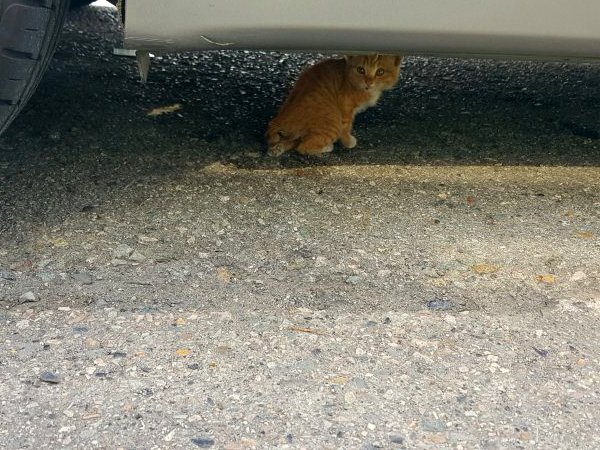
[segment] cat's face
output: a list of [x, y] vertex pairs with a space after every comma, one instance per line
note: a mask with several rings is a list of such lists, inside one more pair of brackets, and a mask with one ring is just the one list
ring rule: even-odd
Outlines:
[[349, 80], [355, 88], [362, 90], [372, 90], [381, 91], [391, 89], [397, 82], [400, 70], [401, 56], [391, 55], [376, 55], [358, 55], [345, 57], [347, 65]]

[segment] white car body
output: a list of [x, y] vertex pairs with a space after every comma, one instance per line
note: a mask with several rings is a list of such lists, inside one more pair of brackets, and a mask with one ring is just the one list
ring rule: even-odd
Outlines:
[[407, 54], [430, 54], [503, 57], [596, 59], [600, 57], [600, 0], [346, 0], [340, 1], [312, 0], [128, 0], [124, 2], [125, 14], [125, 44], [127, 48], [150, 51], [225, 49], [245, 49], [348, 52], [372, 51]]

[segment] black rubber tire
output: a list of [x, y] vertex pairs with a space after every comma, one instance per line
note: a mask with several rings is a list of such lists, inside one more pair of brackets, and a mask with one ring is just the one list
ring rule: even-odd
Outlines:
[[45, 71], [55, 50], [69, 5], [69, 0], [0, 0], [0, 134], [4, 131], [24, 106], [35, 90]]
[[73, 9], [83, 7], [88, 5], [94, 2], [96, 0], [71, 0], [71, 8]]

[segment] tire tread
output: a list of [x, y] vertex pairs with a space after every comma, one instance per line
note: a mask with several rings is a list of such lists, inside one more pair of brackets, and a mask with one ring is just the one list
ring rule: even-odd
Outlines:
[[33, 93], [48, 65], [56, 47], [66, 12], [68, 8], [69, 0], [0, 0], [0, 134], [4, 131]]

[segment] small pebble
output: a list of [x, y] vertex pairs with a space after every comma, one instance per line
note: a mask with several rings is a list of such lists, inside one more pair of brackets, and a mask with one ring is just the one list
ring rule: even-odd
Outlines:
[[351, 386], [355, 389], [361, 390], [361, 389], [365, 390], [369, 387], [367, 383], [364, 378], [359, 377], [355, 377], [350, 381], [350, 386]]
[[3, 279], [11, 281], [13, 281], [17, 279], [16, 273], [15, 272], [7, 271], [0, 271], [0, 278]]
[[42, 282], [46, 283], [54, 280], [59, 276], [54, 272], [41, 272], [37, 274], [37, 276]]
[[130, 261], [137, 262], [142, 262], [146, 260], [146, 256], [144, 255], [140, 252], [136, 250], [135, 252], [134, 250], [128, 258]]
[[80, 283], [84, 285], [90, 285], [93, 283], [93, 279], [91, 275], [89, 273], [83, 272], [77, 272], [71, 274], [71, 278]]
[[444, 317], [444, 321], [452, 325], [455, 325], [457, 322], [456, 317], [455, 317], [451, 315], [447, 315]]
[[113, 252], [113, 258], [116, 259], [127, 259], [134, 251], [134, 249], [129, 246], [125, 244], [120, 244]]
[[171, 442], [172, 441], [176, 431], [176, 429], [172, 429], [164, 438], [164, 441], [169, 442]]
[[214, 439], [213, 438], [203, 437], [198, 437], [196, 438], [192, 438], [191, 441], [192, 443], [201, 448], [208, 448], [214, 445], [215, 443]]
[[396, 434], [392, 434], [389, 436], [390, 442], [397, 444], [404, 444], [404, 438], [400, 435]]
[[129, 263], [125, 260], [117, 258], [114, 259], [110, 261], [113, 266], [119, 266], [128, 265]]
[[29, 327], [29, 321], [26, 319], [18, 321], [18, 322], [15, 323], [16, 328], [21, 330]]
[[315, 267], [321, 267], [325, 266], [329, 264], [329, 262], [326, 257], [321, 256], [317, 256], [315, 260]]
[[53, 384], [57, 384], [61, 382], [61, 379], [59, 375], [49, 371], [45, 371], [40, 374], [40, 380], [47, 383]]
[[20, 296], [19, 301], [20, 299], [20, 303], [36, 302], [38, 300], [37, 299], [34, 293], [30, 291], [28, 291]]
[[428, 300], [426, 304], [427, 308], [431, 310], [442, 311], [449, 310], [453, 308], [453, 305], [451, 301], [443, 298], [436, 298], [434, 299]]
[[425, 418], [421, 420], [421, 425], [424, 431], [429, 432], [442, 432], [446, 430], [446, 423], [440, 420], [433, 419], [429, 418]]
[[346, 279], [346, 283], [354, 285], [356, 285], [362, 281], [361, 277], [357, 276], [351, 276]]
[[84, 341], [84, 345], [88, 348], [92, 349], [99, 348], [100, 346], [100, 342], [97, 340], [90, 337], [87, 337]]
[[573, 274], [570, 278], [571, 281], [580, 281], [587, 278], [587, 276], [585, 272], [581, 271], [578, 271], [574, 273]]
[[422, 273], [426, 276], [432, 278], [437, 278], [441, 276], [441, 274], [434, 268], [429, 267], [429, 268], [424, 269]]
[[156, 238], [143, 235], [139, 235], [138, 238], [138, 242], [142, 244], [149, 244], [153, 243], [158, 242], [158, 239]]
[[345, 403], [350, 404], [354, 403], [356, 400], [356, 395], [351, 391], [344, 393], [344, 399]]
[[38, 262], [37, 267], [39, 269], [43, 269], [47, 267], [52, 261], [53, 260], [47, 259], [43, 259]]

